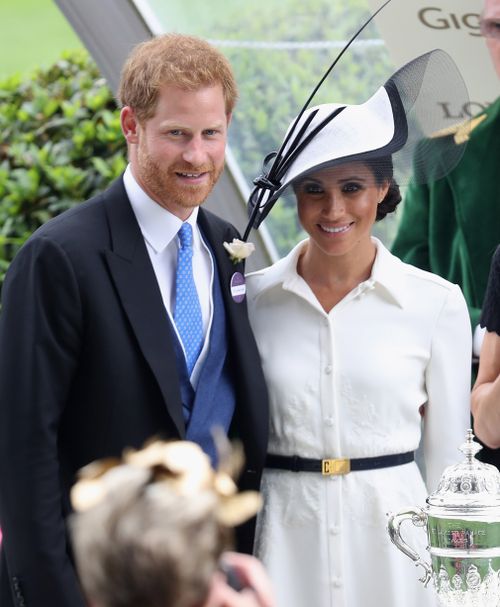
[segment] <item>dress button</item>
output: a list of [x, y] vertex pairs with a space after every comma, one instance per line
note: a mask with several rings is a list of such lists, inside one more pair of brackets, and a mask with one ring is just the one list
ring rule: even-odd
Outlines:
[[334, 425], [334, 418], [332, 417], [326, 417], [324, 420], [325, 425], [329, 427], [335, 426]]
[[340, 527], [338, 526], [334, 526], [330, 527], [329, 531], [331, 535], [338, 535], [340, 532]]
[[327, 375], [331, 374], [332, 370], [332, 365], [327, 365], [324, 370]]
[[342, 582], [341, 578], [333, 578], [332, 582], [333, 586], [339, 588], [342, 586]]

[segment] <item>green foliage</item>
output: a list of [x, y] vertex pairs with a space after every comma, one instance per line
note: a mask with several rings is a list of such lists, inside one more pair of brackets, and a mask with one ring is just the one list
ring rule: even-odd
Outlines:
[[0, 282], [10, 261], [20, 246], [35, 229], [52, 217], [102, 190], [125, 169], [126, 161], [126, 147], [120, 128], [119, 113], [111, 92], [95, 65], [84, 51], [66, 54], [49, 69], [35, 71], [28, 80], [15, 76], [0, 83], [0, 184]]

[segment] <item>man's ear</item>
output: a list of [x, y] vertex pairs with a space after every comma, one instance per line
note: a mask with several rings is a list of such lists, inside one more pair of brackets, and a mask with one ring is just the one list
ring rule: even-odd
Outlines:
[[229, 126], [231, 122], [232, 117], [232, 113], [231, 112], [227, 114], [226, 113], [227, 121], [227, 125], [229, 128]]
[[120, 119], [122, 131], [126, 140], [128, 144], [134, 144], [138, 143], [138, 121], [135, 114], [133, 110], [130, 106], [124, 106], [121, 111], [120, 115]]

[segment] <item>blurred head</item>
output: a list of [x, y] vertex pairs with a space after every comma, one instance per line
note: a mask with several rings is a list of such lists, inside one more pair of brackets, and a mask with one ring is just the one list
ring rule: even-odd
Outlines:
[[483, 13], [481, 19], [481, 29], [482, 33], [485, 37], [488, 48], [495, 68], [498, 76], [500, 79], [500, 0], [485, 0]]
[[84, 591], [93, 607], [196, 607], [205, 601], [222, 551], [227, 545], [227, 534], [216, 520], [210, 501], [204, 504], [203, 500], [181, 497], [166, 487], [156, 491], [154, 486], [139, 483], [134, 489], [128, 487], [117, 490], [98, 506], [75, 516], [72, 522], [73, 542], [78, 571]]
[[255, 515], [261, 504], [260, 495], [254, 492], [238, 493], [232, 477], [238, 475], [243, 462], [242, 449], [223, 447], [220, 436], [217, 441], [220, 457], [219, 469], [213, 470], [208, 457], [199, 446], [188, 441], [154, 441], [140, 451], [127, 450], [121, 460], [104, 460], [91, 463], [80, 471], [79, 480], [72, 489], [71, 500], [75, 512], [70, 521], [75, 558], [83, 589], [92, 607], [200, 607], [206, 600], [214, 580], [222, 551], [232, 542], [232, 528]]

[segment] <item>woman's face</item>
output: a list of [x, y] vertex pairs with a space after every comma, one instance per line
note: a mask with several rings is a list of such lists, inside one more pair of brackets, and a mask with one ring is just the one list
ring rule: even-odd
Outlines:
[[385, 198], [389, 184], [378, 185], [371, 169], [362, 162], [353, 162], [348, 164], [321, 170], [306, 177], [295, 186], [299, 219], [302, 226], [317, 246], [327, 255], [343, 255], [361, 246], [366, 246], [370, 241], [371, 230], [376, 217], [378, 203]]

